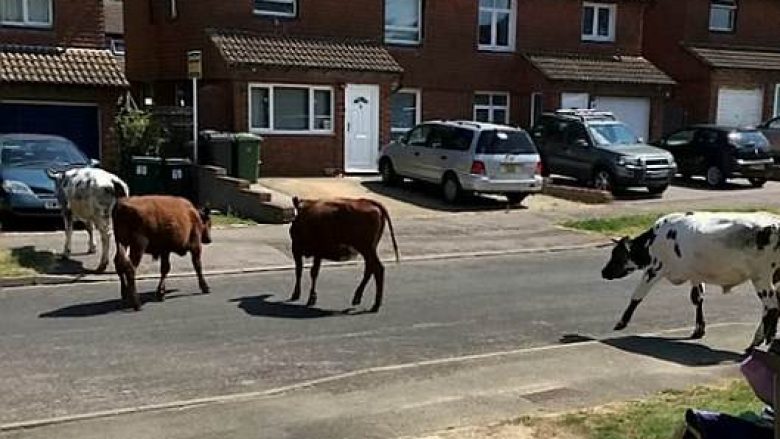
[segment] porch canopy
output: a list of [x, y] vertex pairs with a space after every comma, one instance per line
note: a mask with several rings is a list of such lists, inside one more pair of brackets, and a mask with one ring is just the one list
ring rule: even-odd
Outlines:
[[650, 85], [674, 85], [675, 81], [645, 58], [640, 56], [608, 56], [569, 54], [524, 54], [528, 61], [540, 71], [547, 79], [557, 81], [576, 81]]

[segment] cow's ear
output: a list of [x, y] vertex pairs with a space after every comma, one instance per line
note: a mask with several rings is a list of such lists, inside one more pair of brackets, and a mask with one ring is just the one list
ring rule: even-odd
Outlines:
[[203, 221], [206, 221], [210, 219], [210, 208], [208, 207], [202, 207], [200, 211], [200, 215]]

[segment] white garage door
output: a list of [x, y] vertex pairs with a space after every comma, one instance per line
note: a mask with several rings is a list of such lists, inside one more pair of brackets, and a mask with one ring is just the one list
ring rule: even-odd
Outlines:
[[597, 96], [594, 100], [594, 108], [603, 111], [610, 111], [620, 120], [630, 127], [634, 131], [637, 136], [641, 137], [647, 141], [649, 134], [651, 107], [651, 103], [649, 98], [622, 97], [613, 97]]
[[718, 94], [718, 99], [716, 123], [720, 125], [735, 126], [757, 125], [761, 123], [762, 117], [763, 98], [761, 89], [738, 89], [720, 88]]

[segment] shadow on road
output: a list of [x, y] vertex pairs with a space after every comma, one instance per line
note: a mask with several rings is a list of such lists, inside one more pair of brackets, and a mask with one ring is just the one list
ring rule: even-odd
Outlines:
[[342, 311], [325, 310], [294, 303], [286, 302], [269, 301], [268, 299], [274, 296], [271, 294], [264, 294], [262, 295], [238, 298], [228, 301], [239, 304], [237, 306], [251, 316], [261, 316], [278, 318], [299, 319], [310, 319], [328, 317], [345, 314], [348, 312]]
[[17, 261], [20, 266], [31, 269], [39, 273], [55, 275], [58, 274], [80, 274], [88, 272], [81, 261], [70, 259], [64, 259], [52, 252], [47, 250], [37, 250], [32, 246], [24, 246], [10, 249], [12, 258]]
[[[104, 301], [80, 304], [67, 306], [59, 309], [43, 313], [38, 316], [40, 318], [54, 318], [93, 317], [123, 311], [130, 311], [131, 309], [124, 306], [120, 299], [113, 299]], [[146, 292], [140, 294], [141, 301], [142, 305], [150, 302], [157, 302], [154, 292]], [[169, 289], [166, 296], [166, 300], [174, 299], [180, 297], [186, 296], [181, 294], [172, 294], [177, 290]]]
[[703, 178], [675, 178], [673, 183], [675, 186], [704, 191], [707, 191], [716, 193], [719, 191], [742, 190], [747, 190], [756, 189], [745, 180], [741, 178], [737, 184], [732, 180], [727, 181], [725, 185], [721, 188], [712, 188], [708, 186]]
[[428, 209], [450, 212], [464, 212], [513, 209], [518, 210], [527, 208], [520, 204], [510, 205], [503, 196], [473, 196], [465, 197], [455, 205], [448, 204], [442, 198], [440, 186], [418, 182], [406, 182], [390, 187], [384, 185], [379, 181], [362, 181], [361, 185], [371, 192], [409, 204]]

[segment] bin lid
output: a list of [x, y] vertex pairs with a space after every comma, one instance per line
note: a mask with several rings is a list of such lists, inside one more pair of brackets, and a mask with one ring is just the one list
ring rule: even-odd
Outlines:
[[232, 133], [226, 132], [221, 132], [213, 130], [204, 130], [200, 131], [199, 135], [203, 138], [207, 140], [223, 140], [232, 141], [236, 136]]
[[162, 158], [161, 157], [153, 156], [132, 156], [131, 158], [131, 162], [134, 163], [156, 163], [158, 164], [162, 162]]
[[243, 132], [241, 133], [236, 133], [235, 136], [236, 140], [241, 141], [255, 141], [260, 142], [264, 139], [263, 138], [259, 136], [252, 133]]
[[186, 158], [169, 158], [165, 159], [165, 164], [168, 165], [179, 165], [186, 166], [191, 165], [192, 161], [190, 159]]

